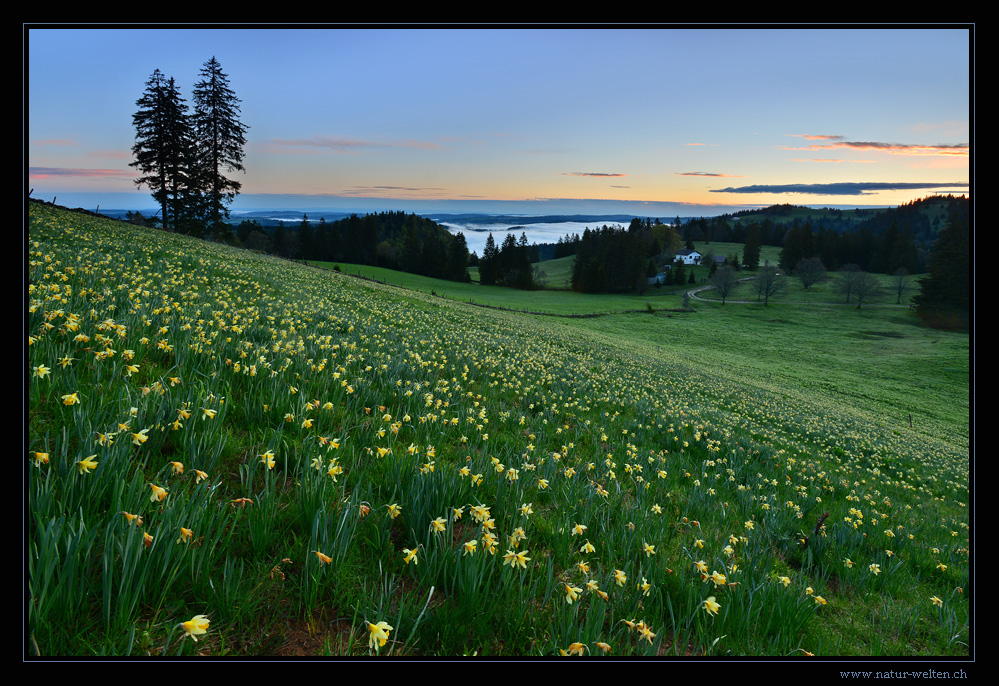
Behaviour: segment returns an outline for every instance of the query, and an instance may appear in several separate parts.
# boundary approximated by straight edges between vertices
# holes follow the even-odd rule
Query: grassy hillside
[[[970,656],[969,337],[925,330],[904,310],[702,303],[692,312],[633,313],[626,297],[571,301],[572,293],[547,293],[559,314],[587,306],[616,314],[586,319],[543,317],[481,307],[172,235],[31,204],[28,248],[27,641],[29,655],[182,655],[637,656]],[[489,288],[496,305],[517,309],[535,295]]]

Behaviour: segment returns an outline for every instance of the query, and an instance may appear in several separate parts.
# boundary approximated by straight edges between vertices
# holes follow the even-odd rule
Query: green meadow
[[[970,336],[926,329],[908,307],[840,305],[826,282],[805,296],[792,290],[768,306],[683,298],[683,290],[653,289],[640,296],[593,296],[553,290],[529,292],[451,283],[353,265],[306,265],[31,203],[27,246],[26,585],[27,656],[629,657],[924,658],[970,659],[973,588],[970,578]]]

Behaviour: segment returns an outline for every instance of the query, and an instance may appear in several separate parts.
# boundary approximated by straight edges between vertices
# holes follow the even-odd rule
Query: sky
[[[714,215],[742,208],[786,203],[815,206],[893,206],[938,193],[970,193],[973,31],[966,25],[863,27],[646,26],[506,27],[345,26],[337,27],[267,25],[225,28],[24,24],[25,182],[33,197],[72,206],[136,209],[155,207],[147,188],[133,184],[139,173],[131,167],[136,103],[155,69],[174,79],[188,102],[205,62],[216,57],[240,101],[240,120],[247,126],[244,171],[229,175],[243,185],[232,210],[268,208],[589,214],[629,213],[638,216]]]

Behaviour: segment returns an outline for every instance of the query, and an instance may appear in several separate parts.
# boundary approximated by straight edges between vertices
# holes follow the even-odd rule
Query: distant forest
[[[301,222],[287,226],[266,227],[254,220],[244,220],[236,226],[236,239],[245,247],[291,259],[372,265],[431,277],[457,281],[468,281],[469,252],[463,233],[453,234],[432,220],[399,211],[370,214],[360,217],[355,214],[333,222],[326,222],[323,217],[317,222],[311,222],[306,214]]]
[[[617,292],[644,289],[644,275],[653,276],[659,269],[673,265],[676,252],[684,247],[716,243],[740,243],[744,245],[742,260],[735,256],[733,262],[738,269],[756,269],[759,265],[761,246],[781,247],[780,266],[790,272],[802,260],[818,258],[826,270],[836,271],[846,266],[868,272],[893,274],[902,269],[909,273],[924,273],[929,267],[934,243],[954,216],[968,217],[969,199],[962,197],[946,196],[914,201],[896,208],[881,210],[853,210],[815,209],[784,205],[708,218],[675,219],[667,225],[658,220],[634,218],[627,229],[603,227],[560,238],[557,243],[537,246],[538,253],[556,258],[577,255],[572,288],[584,292]]]

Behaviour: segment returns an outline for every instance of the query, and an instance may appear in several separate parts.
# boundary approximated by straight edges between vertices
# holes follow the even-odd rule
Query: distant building
[[[702,255],[695,250],[684,249],[677,252],[676,258],[686,265],[699,265]]]

